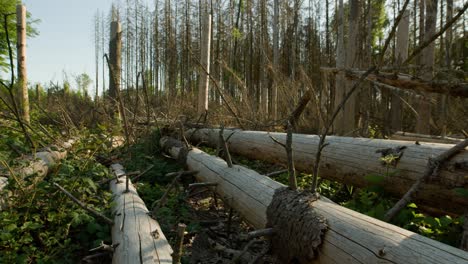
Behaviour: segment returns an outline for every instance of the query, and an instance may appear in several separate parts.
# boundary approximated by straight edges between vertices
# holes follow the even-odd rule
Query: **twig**
[[[178,176],[180,174],[182,176],[191,176],[196,174],[200,171],[184,171],[180,172],[174,172],[168,173],[164,176],[167,177],[171,177]]]
[[[201,183],[195,183],[189,184],[188,189],[202,188],[205,187],[215,187],[219,184],[218,183],[210,182],[205,182]]]
[[[285,144],[281,142],[277,139],[270,135],[269,136],[274,142],[278,144],[284,148],[286,152],[288,165],[289,183],[289,187],[294,190],[298,189],[297,188],[297,183],[295,169],[293,156],[292,147],[292,134],[293,126],[290,120],[288,120],[287,123],[287,129],[286,144]]]
[[[194,57],[194,59],[197,63],[202,69],[207,74],[214,85],[226,107],[229,112],[233,115],[237,122],[240,128],[244,129],[244,127],[240,120],[240,119],[238,116],[227,101],[219,85],[212,75],[209,73],[208,72],[206,68]]]
[[[139,174],[132,179],[132,180],[134,183],[141,177],[151,170],[155,165],[150,165],[149,167]]]
[[[173,257],[173,264],[180,264],[180,261],[183,254],[183,245],[185,233],[186,225],[181,223],[178,224],[177,233],[177,241],[176,246],[172,255]]]
[[[152,213],[153,217],[156,217],[156,213],[159,209],[160,208],[164,206],[167,201],[167,196],[168,198],[169,193],[176,184],[177,182],[180,178],[182,174],[182,170],[180,173],[179,171],[177,175],[168,186],[166,189],[166,190],[162,197],[158,200],[156,205],[153,206]]]
[[[260,237],[265,236],[270,236],[274,234],[275,234],[275,230],[272,228],[268,228],[264,229],[261,229],[250,232],[247,234],[240,237],[243,240],[249,240]]]
[[[267,174],[264,176],[270,177],[274,177],[284,173],[288,172],[288,169],[284,169],[284,170],[275,171]]]
[[[222,124],[219,131],[219,146],[221,146],[224,152],[225,159],[227,164],[229,168],[232,168],[233,166],[231,155],[230,155],[228,147],[227,142],[224,138],[224,127]]]
[[[297,184],[296,175],[293,156],[292,141],[292,134],[293,126],[289,120],[287,123],[287,134],[285,150],[286,150],[288,163],[289,181],[289,186],[292,190],[296,190],[297,188]]]
[[[99,184],[102,186],[112,181],[113,180],[115,180],[125,176],[129,176],[136,175],[140,174],[140,171],[134,171],[136,172],[131,172],[116,176],[111,178],[105,179],[105,180],[100,182]]]
[[[100,244],[98,247],[88,250],[90,251],[88,252],[91,252],[101,250],[111,252],[113,252],[115,248],[120,244],[118,243],[114,245],[109,245],[105,244],[102,240]]]
[[[10,82],[8,87],[0,78],[0,83],[7,89],[10,97],[11,102],[13,106],[9,106],[7,102],[1,97],[1,99],[8,108],[12,111],[16,118],[26,138],[32,149],[35,149],[35,145],[25,126],[24,122],[22,121],[21,116],[19,112],[18,106],[16,103],[15,97],[13,93],[13,87],[15,79],[14,73],[13,54],[9,37],[8,24],[8,15],[14,15],[14,13],[9,14],[4,14],[4,27],[6,38],[8,48],[8,52],[10,64],[11,77]]]
[[[389,35],[386,40],[384,44],[384,46],[381,52],[381,53],[378,66],[379,66],[379,69],[382,65],[384,60],[386,50],[387,50],[391,40],[393,37],[395,33],[399,23],[403,16],[409,3],[409,0],[406,0],[395,21],[393,25]]]
[[[375,71],[377,67],[372,66],[355,82],[353,86],[343,99],[336,109],[331,119],[320,137],[319,143],[316,155],[315,163],[313,167],[313,181],[311,191],[315,194],[317,190],[318,175],[319,171],[320,161],[322,150],[328,145],[325,141],[327,135],[332,125],[338,114],[351,96],[357,89],[360,85],[367,77],[369,75]]]
[[[437,176],[441,167],[449,160],[459,152],[465,149],[468,145],[468,139],[465,140],[455,145],[455,146],[444,152],[435,158],[429,158],[428,163],[423,175],[415,182],[404,196],[389,210],[387,212],[384,217],[385,221],[390,221],[411,201],[424,183],[430,178]]]
[[[68,197],[82,208],[84,209],[93,215],[101,219],[105,222],[110,225],[113,225],[114,223],[112,220],[100,213],[90,208],[83,203],[66,190],[63,187],[56,183],[53,183],[54,187],[55,186]]]
[[[446,23],[443,28],[442,28],[435,34],[430,38],[425,41],[416,48],[415,48],[411,54],[402,64],[403,65],[408,63],[414,58],[423,50],[428,46],[435,40],[440,36],[457,21],[468,8],[468,2],[466,2],[462,9],[458,12],[456,16],[453,17],[450,21],[446,22]]]
[[[252,239],[254,240],[250,240],[244,247],[242,251],[235,255],[232,260],[231,263],[240,263],[242,257],[250,248],[253,244],[260,242],[260,240]]]

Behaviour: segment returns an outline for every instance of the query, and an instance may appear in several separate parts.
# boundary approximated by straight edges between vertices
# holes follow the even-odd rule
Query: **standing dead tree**
[[[26,55],[26,8],[23,4],[18,4],[16,12],[17,20],[17,56],[18,78],[18,85],[20,88],[21,99],[22,109],[22,114],[24,122],[30,124],[30,110],[28,90],[27,83],[27,78]]]

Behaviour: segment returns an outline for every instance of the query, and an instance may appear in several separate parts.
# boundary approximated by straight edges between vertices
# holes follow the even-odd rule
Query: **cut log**
[[[319,200],[312,202],[313,211],[325,218],[328,229],[323,238],[323,242],[319,248],[317,258],[309,263],[435,263],[468,263],[468,253],[463,251],[364,215],[338,205],[325,198],[320,198]],[[180,157],[179,153],[186,153],[186,164],[189,169],[199,171],[195,176],[201,182],[214,182],[218,183],[216,191],[221,196],[251,224],[258,229],[265,228],[267,224],[267,210],[279,190],[283,190],[285,186],[242,166],[235,165],[230,169],[222,159],[210,155],[196,148],[187,152],[183,144],[171,144],[172,140],[163,137],[160,142],[162,148],[174,157]],[[293,243],[299,238],[291,237],[289,241]]]
[[[449,144],[421,143],[417,144],[413,142],[375,139],[328,136],[326,140],[327,145],[323,151],[320,167],[320,177],[352,185],[358,187],[367,187],[377,183],[369,182],[369,175],[380,180],[379,184],[388,192],[399,198],[403,196],[417,179],[421,177],[427,165],[428,159],[439,154],[453,146]],[[440,172],[438,178],[424,185],[416,198],[415,202],[438,208],[443,208],[447,212],[458,214],[463,214],[468,205],[468,199],[459,194],[455,188],[468,188],[468,172],[464,164],[468,164],[468,153],[466,150],[453,158]],[[224,129],[225,136],[234,133],[229,140],[229,148],[231,152],[255,159],[286,164],[287,158],[284,149],[270,138],[268,132],[232,130]],[[297,170],[309,172],[314,164],[319,138],[315,135],[293,134],[294,162]],[[192,135],[191,140],[198,142],[204,142],[213,147],[217,145],[218,129],[201,129],[194,131],[187,131],[187,135]],[[386,165],[381,159],[384,153],[400,152],[402,156],[390,165]],[[284,143],[286,139],[286,133],[269,133],[275,138]]]
[[[123,166],[119,164],[112,164],[111,169],[120,182],[113,181],[109,184],[114,197],[113,201],[114,205],[112,211],[115,216],[112,231],[112,239],[113,245],[118,245],[114,251],[113,258],[113,263],[172,263],[172,250],[157,221],[149,216],[149,212],[143,201],[139,196],[135,188],[130,181],[124,174]],[[128,180],[128,192],[125,186]]]

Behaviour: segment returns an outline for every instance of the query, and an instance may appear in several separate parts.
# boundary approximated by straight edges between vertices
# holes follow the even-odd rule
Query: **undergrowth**
[[[57,183],[63,187],[84,203],[95,210],[109,215],[111,194],[106,190],[100,189],[96,183],[108,175],[108,169],[94,161],[93,154],[97,151],[107,151],[105,139],[82,130],[82,139],[77,142],[69,152],[68,157],[52,170],[47,176],[41,177],[36,174],[25,177],[13,174],[9,177],[7,186],[2,193],[3,201],[0,216],[0,263],[79,263],[81,258],[89,254],[88,250],[99,245],[102,241],[111,245],[110,232],[110,227],[94,217],[74,203],[52,184]],[[7,168],[11,166],[15,167],[28,165],[13,159],[20,154],[6,148],[4,144],[0,144],[2,167]],[[22,144],[21,134],[2,130],[8,138],[2,138],[17,147],[17,151],[27,153],[31,148]]]
[[[151,211],[166,191],[168,186],[173,179],[172,177],[165,177],[167,173],[180,171],[184,168],[174,160],[162,155],[159,147],[160,131],[155,131],[147,137],[140,139],[140,141],[130,146],[124,166],[128,172],[137,170],[142,171],[146,170],[149,166],[153,165],[154,167],[142,176],[135,185],[141,198],[142,198],[150,211]],[[198,224],[193,218],[191,212],[192,208],[185,202],[185,193],[180,189],[179,185],[169,193],[167,203],[156,212],[156,218],[171,245],[175,246],[176,228],[178,223],[185,223],[187,226],[187,232],[191,233],[199,228]]]

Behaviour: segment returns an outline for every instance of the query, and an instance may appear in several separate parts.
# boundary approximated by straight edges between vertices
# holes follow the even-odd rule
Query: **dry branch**
[[[75,197],[61,186],[59,184],[55,183],[53,183],[57,188],[67,196],[74,202],[97,218],[102,220],[108,224],[111,225],[115,224],[114,223],[113,221],[102,214],[85,205],[85,204]]]

